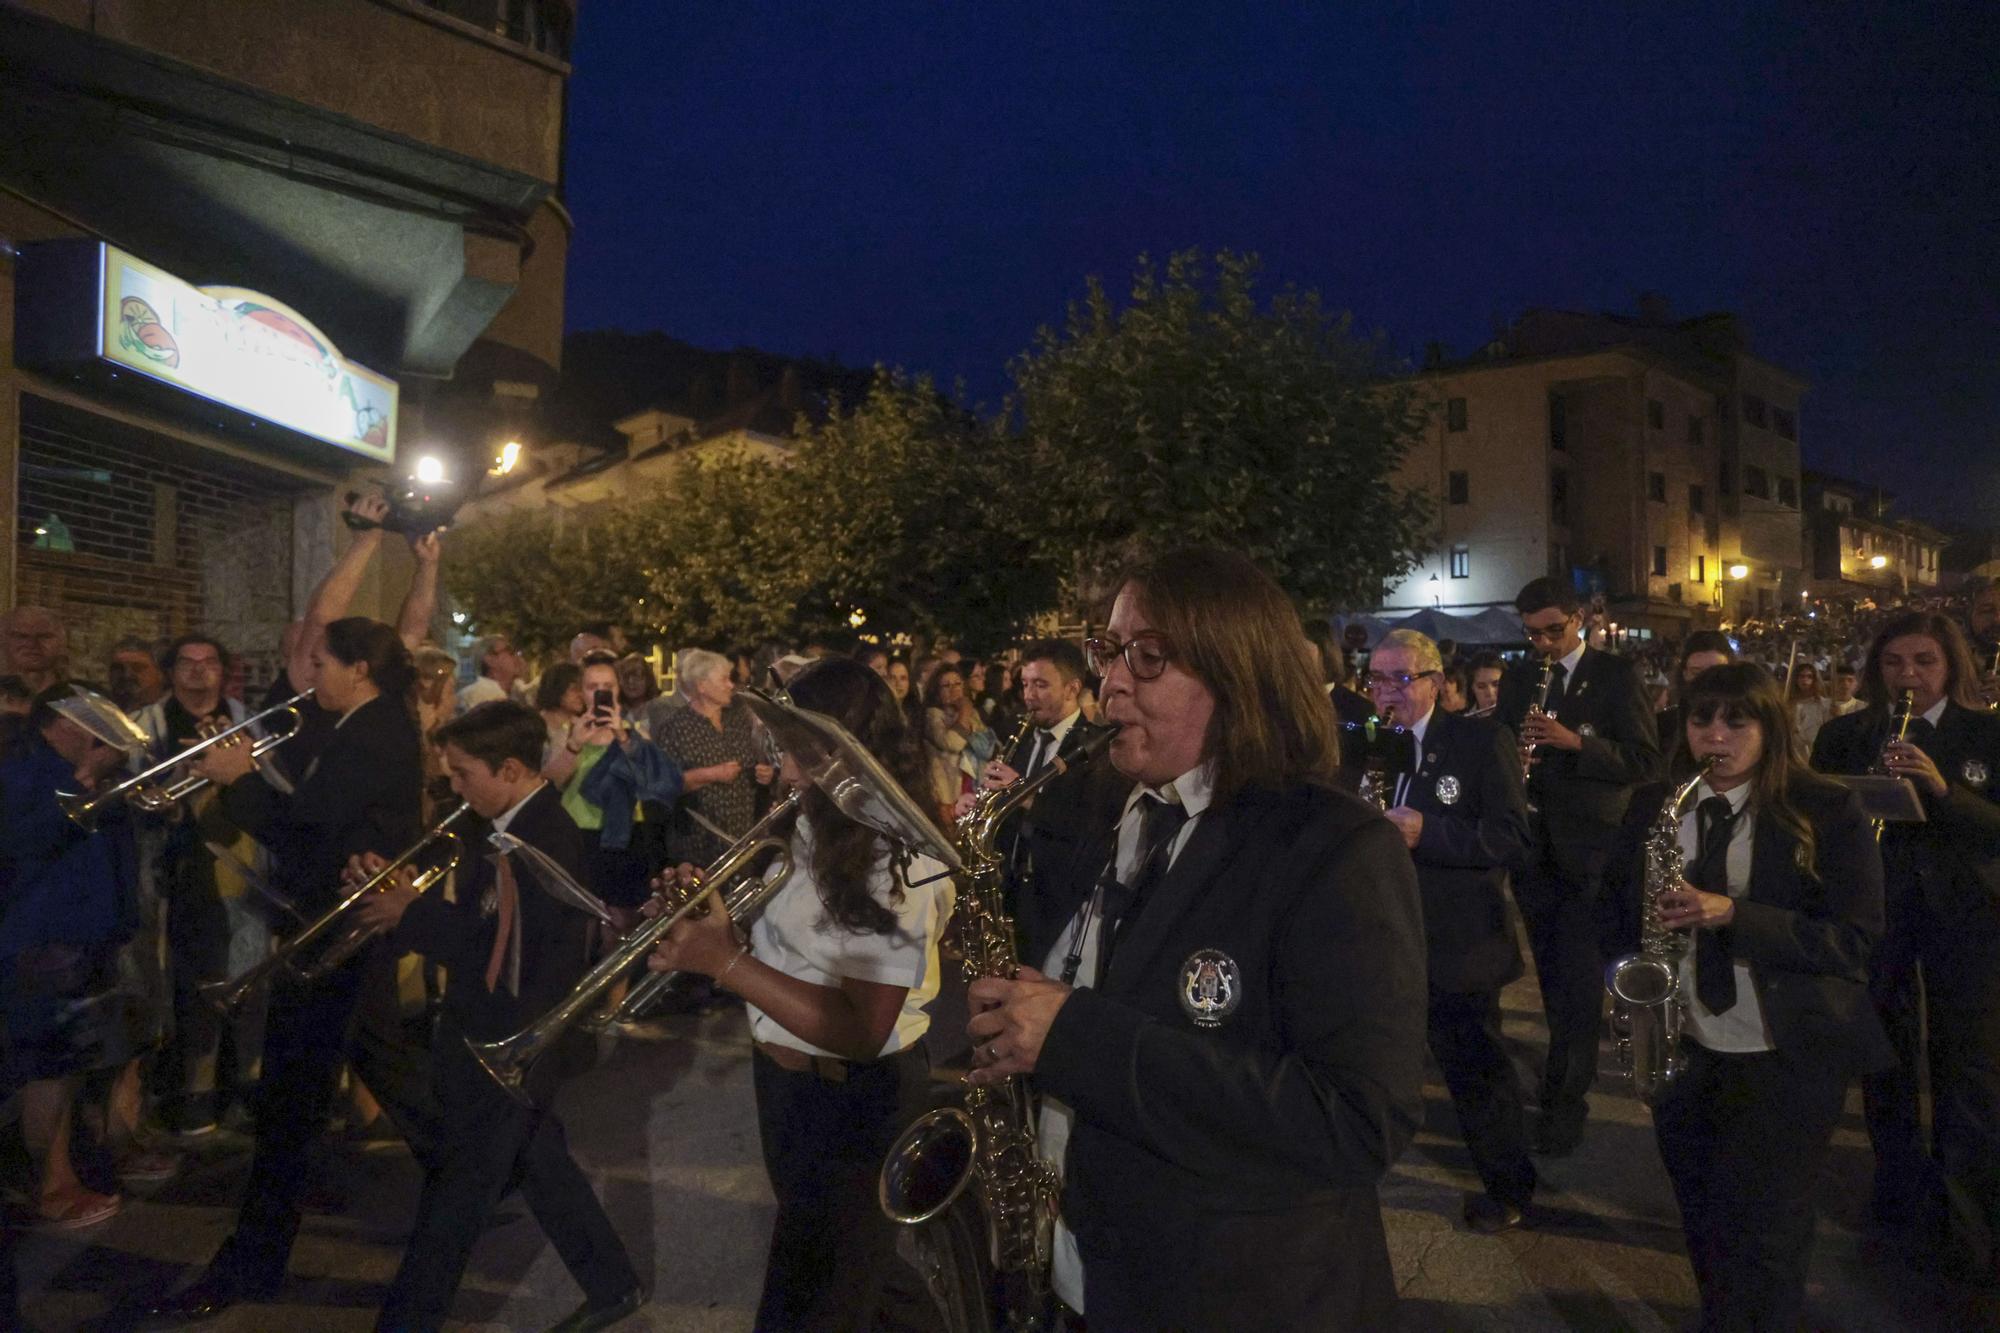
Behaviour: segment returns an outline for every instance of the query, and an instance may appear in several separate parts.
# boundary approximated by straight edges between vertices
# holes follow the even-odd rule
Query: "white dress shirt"
[[[1213,767],[1204,763],[1159,789],[1136,787],[1126,801],[1118,831],[1115,873],[1120,882],[1130,884],[1140,867],[1143,815],[1142,802],[1149,794],[1180,804],[1189,815],[1170,847],[1168,868],[1181,853],[1213,795]],[[1083,987],[1095,984],[1101,921],[1100,894],[1093,894],[1042,962],[1044,974],[1060,978],[1073,955],[1079,959],[1073,985]],[[1084,1290],[1082,1266],[1074,1237],[1059,1218],[1053,1244],[1052,1285],[1057,1297],[1079,1314],[1084,1313]],[[1043,1096],[1037,1126],[1038,1156],[1062,1169],[1075,1113],[1056,1097]]]
[[[1397,776],[1395,794],[1391,807],[1400,807],[1407,803],[1411,784],[1423,763],[1423,744],[1428,725],[1436,710],[1435,704],[1417,722],[1407,728],[1411,739],[1412,753],[1411,768]]]
[[[1048,746],[1048,757],[1052,758],[1058,753],[1068,734],[1081,715],[1080,710],[1073,710],[1057,723],[1045,729],[1037,728],[1033,735],[1033,742],[1025,763],[1018,771],[1023,777],[1034,771],[1038,760],[1042,759],[1043,746]]]
[[[1770,1052],[1776,1049],[1758,999],[1749,963],[1733,961],[1737,1002],[1725,1013],[1717,1016],[1701,1003],[1696,986],[1696,941],[1701,927],[1690,932],[1689,946],[1679,965],[1680,991],[1686,1003],[1686,1030],[1693,1039],[1711,1051],[1726,1053]],[[1737,814],[1726,856],[1728,897],[1742,899],[1750,887],[1756,812],[1746,807],[1751,785],[1745,781],[1723,794]],[[1715,794],[1705,781],[1698,785],[1694,799],[1680,823],[1679,842],[1684,857],[1691,867],[1699,847],[1699,804]]]

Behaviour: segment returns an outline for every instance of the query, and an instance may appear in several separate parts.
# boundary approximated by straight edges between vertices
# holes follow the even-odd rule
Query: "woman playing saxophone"
[[[1706,1328],[1798,1328],[1814,1226],[1812,1190],[1852,1077],[1879,1067],[1890,1052],[1866,992],[1867,960],[1883,929],[1882,861],[1857,796],[1796,761],[1791,715],[1769,673],[1754,664],[1731,664],[1707,669],[1686,688],[1683,740],[1672,781],[1636,791],[1607,875],[1610,895],[1628,917],[1626,944],[1637,942],[1649,831],[1668,796],[1708,764],[1678,824],[1685,879],[1658,894],[1659,925],[1692,934],[1677,963],[1683,1069],[1664,1083],[1653,1108],[1657,1141],[1679,1205]]]
[[[895,1230],[876,1205],[877,1172],[884,1155],[922,1097],[929,1071],[921,1041],[930,1021],[925,1009],[940,987],[938,939],[954,902],[945,866],[921,855],[900,859],[882,835],[842,814],[787,754],[780,769],[783,783],[807,788],[792,843],[792,872],[745,937],[718,904],[675,927],[647,962],[651,970],[700,972],[747,1001],[753,1039],[753,1075],[765,1164],[779,1207],[755,1326],[760,1329],[869,1329],[883,1274],[894,1258]],[[886,684],[868,668],[847,658],[828,658],[802,670],[787,686],[796,706],[831,716],[858,739],[922,807],[929,810],[922,740],[909,729]]]

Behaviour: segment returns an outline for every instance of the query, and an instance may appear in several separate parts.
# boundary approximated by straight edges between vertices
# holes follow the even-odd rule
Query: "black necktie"
[[[1697,812],[1698,850],[1691,880],[1699,890],[1728,896],[1727,855],[1736,822],[1736,812],[1726,796],[1711,796],[1701,802]],[[1735,1005],[1737,997],[1733,963],[1717,931],[1699,928],[1696,933],[1696,993],[1702,1004],[1712,1013],[1722,1014]]]
[[[1028,766],[1023,773],[1024,780],[1034,778],[1054,757],[1057,747],[1052,733],[1045,729],[1038,729],[1035,734],[1035,741]]]
[[[1098,982],[1100,986],[1110,966],[1113,942],[1121,925],[1128,917],[1135,917],[1149,894],[1165,876],[1171,862],[1174,841],[1190,816],[1182,804],[1147,793],[1142,799],[1139,857],[1130,886],[1111,879],[1103,885],[1100,928]]]

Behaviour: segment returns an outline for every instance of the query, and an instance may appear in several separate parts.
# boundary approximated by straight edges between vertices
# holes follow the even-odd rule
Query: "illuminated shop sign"
[[[101,268],[97,354],[105,360],[385,464],[394,460],[398,390],[394,381],[348,359],[305,317],[268,295],[239,288],[195,286],[110,245],[99,245]]]

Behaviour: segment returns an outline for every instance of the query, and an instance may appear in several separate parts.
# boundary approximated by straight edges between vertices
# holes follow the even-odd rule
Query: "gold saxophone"
[[[917,1119],[893,1145],[881,1171],[878,1194],[884,1213],[895,1222],[914,1226],[941,1215],[973,1183],[988,1222],[992,1261],[998,1273],[1023,1274],[1036,1292],[1046,1285],[1060,1194],[1060,1177],[1054,1165],[1037,1156],[1036,1118],[1030,1093],[1019,1076],[995,1085],[966,1084],[962,1106],[946,1106]],[[1034,778],[982,793],[955,826],[966,871],[956,909],[966,977],[1016,977],[1019,965],[1012,922],[1001,905],[1004,859],[994,848],[1001,822],[1039,789],[1074,764],[1088,762],[1106,747],[1116,728],[1092,733],[1073,760],[1054,759]]]
[[[1686,875],[1679,837],[1685,804],[1718,760],[1710,755],[1700,761],[1697,771],[1668,797],[1654,821],[1648,841],[1643,891],[1640,951],[1612,962],[1606,970],[1606,986],[1612,1000],[1612,1027],[1618,1056],[1638,1098],[1649,1105],[1656,1104],[1668,1085],[1684,1069],[1685,1059],[1678,1046],[1687,1006],[1679,983],[1679,965],[1689,946],[1688,936],[1666,929],[1661,916],[1661,895],[1680,887]]]

